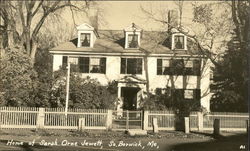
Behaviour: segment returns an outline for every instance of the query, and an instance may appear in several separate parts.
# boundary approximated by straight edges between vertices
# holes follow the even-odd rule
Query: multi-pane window
[[[184,91],[184,99],[194,99],[194,94],[193,90],[187,89],[185,90]]]
[[[170,66],[171,68],[170,64],[170,60],[164,59],[157,59],[157,75],[167,75],[171,74],[170,71],[171,73]]]
[[[84,57],[80,57],[79,60],[79,68],[81,73],[104,73],[105,75],[106,71],[106,58],[94,58]]]
[[[174,48],[177,49],[184,49],[184,36],[179,35],[175,35],[174,38]]]
[[[90,47],[90,33],[81,33],[80,42],[82,47]]]
[[[138,35],[136,34],[129,34],[128,37],[128,48],[138,48]]]
[[[184,73],[185,71],[185,75],[192,75],[193,73],[193,66],[194,68],[193,64],[193,60],[185,60],[184,63],[185,69]]]
[[[105,73],[106,63],[106,58],[91,58],[90,61],[90,73]]]
[[[200,89],[173,89],[172,92],[171,96],[172,95],[174,99],[189,100],[200,100],[201,96],[201,92]]]
[[[142,58],[121,58],[121,74],[142,74]]]
[[[157,75],[193,75],[200,76],[200,60],[192,60],[174,59],[157,59]]]
[[[170,60],[172,61],[171,68],[172,74],[179,75],[183,75],[184,69],[184,60],[182,59],[173,59],[175,60]]]
[[[102,58],[92,57],[94,58],[88,57],[71,57],[69,58],[70,64],[70,69],[72,72],[89,73],[106,73],[106,58]],[[66,68],[68,60],[68,58],[67,56],[63,56],[63,67]]]

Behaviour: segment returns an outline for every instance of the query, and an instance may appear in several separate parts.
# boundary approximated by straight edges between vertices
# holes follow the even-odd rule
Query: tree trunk
[[[33,65],[35,62],[35,57],[37,49],[37,44],[38,46],[37,42],[33,41],[30,55],[32,63]]]

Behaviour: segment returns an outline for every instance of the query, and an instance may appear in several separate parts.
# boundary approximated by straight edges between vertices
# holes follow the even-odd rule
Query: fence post
[[[248,135],[249,133],[249,120],[250,119],[246,120],[246,129]]]
[[[43,129],[44,128],[45,114],[45,108],[39,108],[38,114],[37,115],[37,119],[36,128],[39,129]]]
[[[129,128],[129,112],[130,111],[126,110],[126,130],[130,129]]]
[[[148,128],[148,119],[149,111],[144,111],[143,114],[143,130],[147,130]]]
[[[83,131],[85,128],[85,118],[79,118],[79,124],[78,129],[79,131]]]
[[[154,133],[158,133],[159,132],[158,127],[157,118],[153,118],[153,131]]]
[[[189,117],[184,117],[185,129],[185,133],[187,133],[187,135],[190,131],[189,121]]]
[[[106,128],[107,130],[108,128],[108,130],[112,128],[112,110],[108,110],[107,115]]]
[[[198,131],[201,131],[199,132],[203,131],[203,114],[201,112],[197,112],[198,122]]]
[[[215,119],[214,122],[213,126],[214,130],[214,135],[220,135],[220,119]]]

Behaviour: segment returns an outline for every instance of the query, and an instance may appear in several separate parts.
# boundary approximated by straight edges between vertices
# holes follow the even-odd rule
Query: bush
[[[4,55],[0,60],[1,68],[1,75],[0,73],[1,85],[0,83],[1,89],[0,96],[1,102],[0,104],[3,106],[34,106],[34,102],[31,98],[35,89],[37,85],[34,79],[36,79],[37,75],[35,71],[33,69],[33,65],[28,55],[21,49],[15,48],[11,48],[13,49],[7,49],[5,54]]]
[[[108,86],[102,86],[97,80],[89,78],[89,77],[85,78],[81,78],[79,74],[71,73],[70,79],[69,100],[69,107],[72,108],[96,109],[113,109],[116,96],[116,95],[112,94],[108,89]],[[65,101],[66,95],[66,80],[65,76],[59,76],[55,75],[55,84],[53,89],[52,90],[52,97],[53,107],[64,107],[65,105],[66,99]],[[57,74],[60,74],[65,75],[65,72],[59,70]]]

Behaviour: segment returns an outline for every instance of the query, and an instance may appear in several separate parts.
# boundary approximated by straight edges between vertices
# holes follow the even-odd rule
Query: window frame
[[[187,36],[181,33],[176,33],[172,34],[172,36],[171,49],[174,50],[178,51],[179,50],[187,50]],[[183,48],[180,49],[175,47],[176,43],[175,40],[177,39],[175,38],[176,36],[179,37],[183,37]]]
[[[191,60],[181,58],[175,59],[161,58],[157,58],[156,73],[158,75],[171,75],[184,76],[188,75],[193,76],[200,76],[201,74],[201,60],[199,59],[189,59]],[[180,68],[180,69],[177,70],[175,65],[175,61],[178,61],[176,60],[181,60],[182,64]],[[168,67],[163,65],[163,61],[165,60],[169,60],[169,65]],[[187,61],[192,61],[192,67],[187,67],[186,64]]]
[[[141,58],[127,58],[121,57],[120,66],[120,74],[129,74],[134,75],[134,74],[138,75],[142,75],[143,71],[143,59]],[[131,66],[134,66],[136,68],[135,71],[135,73],[128,73],[128,60],[133,60],[131,59],[136,59],[136,64]],[[138,66],[138,61],[139,59],[141,63],[139,63],[139,67]],[[138,70],[139,68],[140,68],[139,73]]]
[[[86,48],[91,47],[91,33],[89,33],[81,32],[80,35],[80,47],[88,47]],[[82,35],[88,35],[89,35],[89,45],[87,46],[83,46],[82,42],[83,44],[83,42],[85,38],[85,36],[84,37],[84,39],[83,39]]]
[[[130,49],[135,49],[139,48],[139,34],[134,33],[132,34],[128,34],[127,37],[127,48]],[[129,40],[129,37],[131,36],[133,37],[131,38],[136,37],[137,46],[135,47],[130,47],[130,45],[132,41],[132,38],[130,42]]]
[[[78,64],[80,73],[84,73],[97,74],[106,74],[106,57],[79,57]],[[98,72],[91,72],[91,59],[93,59],[94,58],[98,58],[99,60],[99,68]],[[80,63],[81,59],[81,58],[86,60],[85,61],[85,62]],[[83,70],[84,68],[83,69],[84,65],[86,69],[87,68],[86,70]]]

